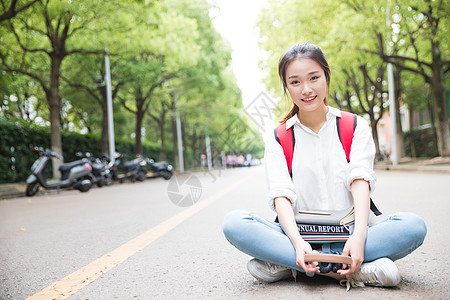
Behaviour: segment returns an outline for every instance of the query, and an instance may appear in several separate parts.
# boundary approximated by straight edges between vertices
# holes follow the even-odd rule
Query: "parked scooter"
[[[74,161],[75,162],[65,163],[59,167],[59,169],[61,176],[60,180],[48,182],[45,173],[46,168],[52,158],[63,159],[60,155],[49,150],[35,147],[33,151],[37,152],[40,156],[33,164],[31,168],[32,173],[27,180],[26,195],[31,196],[35,195],[41,185],[44,189],[51,189],[74,188],[82,192],[87,192],[92,186],[92,176],[91,174],[92,168],[86,159]]]
[[[106,168],[109,169],[111,177],[111,179],[114,181],[119,180],[119,175],[120,177],[119,170],[119,166],[121,162],[122,154],[115,152],[113,156],[115,160],[111,160],[111,159],[108,155],[104,154],[102,154],[101,159],[107,163]]]
[[[137,158],[131,161],[125,162],[124,167],[124,173],[122,174],[118,174],[117,177],[118,178],[120,183],[122,183],[126,180],[131,180],[129,181],[134,182],[137,180],[143,182],[146,178],[147,171],[146,168],[147,163],[146,159],[141,156],[138,156]]]
[[[162,177],[167,180],[168,180],[172,177],[173,173],[173,166],[171,165],[167,162],[166,161],[156,162],[155,163],[153,159],[146,158],[147,163],[151,166],[151,172],[147,172],[146,177],[147,178],[151,178]]]
[[[99,187],[101,187],[104,185],[108,185],[112,184],[112,175],[109,168],[108,167],[108,162],[104,160],[98,158],[94,158],[94,156],[89,152],[78,152],[77,151],[76,156],[87,159],[92,168],[93,182],[95,184]]]

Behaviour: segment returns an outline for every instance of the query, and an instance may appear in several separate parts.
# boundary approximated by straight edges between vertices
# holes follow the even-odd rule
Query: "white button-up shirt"
[[[274,210],[274,198],[282,196],[290,199],[295,214],[300,210],[335,210],[350,209],[353,205],[353,199],[351,194],[350,185],[355,179],[363,179],[369,182],[371,192],[375,190],[376,178],[373,167],[375,148],[370,128],[364,118],[358,116],[350,153],[350,164],[346,159],[345,152],[339,138],[336,123],[336,118],[341,116],[340,110],[330,107],[326,117],[326,121],[317,134],[301,123],[296,115],[286,121],[286,128],[293,127],[295,138],[295,143],[292,166],[292,180],[289,174],[285,157],[281,145],[277,142],[273,131],[268,133],[265,137],[265,159],[264,159],[269,187],[269,203]]]

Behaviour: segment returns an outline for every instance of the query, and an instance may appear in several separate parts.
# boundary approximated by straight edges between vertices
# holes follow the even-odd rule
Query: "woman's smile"
[[[317,97],[318,96],[313,96],[309,97],[301,99],[303,102],[310,103],[314,101]]]

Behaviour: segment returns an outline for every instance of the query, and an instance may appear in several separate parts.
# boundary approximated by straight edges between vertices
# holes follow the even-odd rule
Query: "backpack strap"
[[[341,117],[336,117],[336,123],[338,135],[345,152],[347,162],[350,162],[350,155],[353,137],[357,124],[357,116],[352,113],[341,111]],[[286,160],[290,177],[292,178],[292,167],[293,155],[295,143],[295,137],[294,132],[292,127],[286,129],[286,121],[275,128],[274,132],[276,140],[282,147]],[[381,213],[377,208],[371,198],[370,200],[370,208],[374,213],[377,216],[381,215]]]
[[[341,117],[336,117],[336,124],[339,138],[344,149],[347,161],[350,162],[350,154],[352,142],[357,123],[357,115],[350,113],[341,111]]]
[[[350,162],[350,154],[354,132],[356,128],[357,124],[357,115],[350,113],[341,111],[341,117],[336,117],[336,124],[339,138],[344,149],[347,161]],[[374,203],[372,199],[370,199],[370,208],[373,213],[377,216],[382,214],[378,209]]]
[[[290,176],[292,179],[292,165],[293,155],[295,143],[295,138],[293,129],[290,127],[286,129],[286,123],[283,123],[278,126],[274,129],[275,138],[282,148],[285,156]]]

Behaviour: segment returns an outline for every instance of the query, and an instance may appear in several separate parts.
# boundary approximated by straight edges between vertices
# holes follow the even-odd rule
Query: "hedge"
[[[42,127],[19,120],[11,120],[0,117],[0,183],[24,182],[30,174],[30,170],[31,166],[38,156],[31,148],[35,146],[46,148],[50,148],[50,131],[49,127]],[[79,151],[84,152],[91,152],[95,157],[99,157],[101,153],[100,138],[98,135],[90,134],[81,134],[74,132],[61,131],[61,136],[62,140],[64,161],[68,162],[79,159],[74,154]],[[127,161],[134,158],[134,151],[135,145],[134,140],[128,139],[120,139],[115,141],[115,145],[116,151],[123,154],[123,161]],[[154,143],[147,141],[143,141],[143,152],[145,156],[152,158],[156,160],[159,156],[160,146]],[[168,159],[173,158],[173,152],[171,148],[166,151]],[[50,169],[48,175],[51,175]]]
[[[438,148],[437,145],[436,138],[431,127],[430,128],[420,129],[415,129],[408,131],[404,133],[405,142],[405,155],[408,157],[412,157],[411,148],[411,139],[414,138],[414,143],[417,157],[426,157],[430,158],[434,157],[439,156]]]

